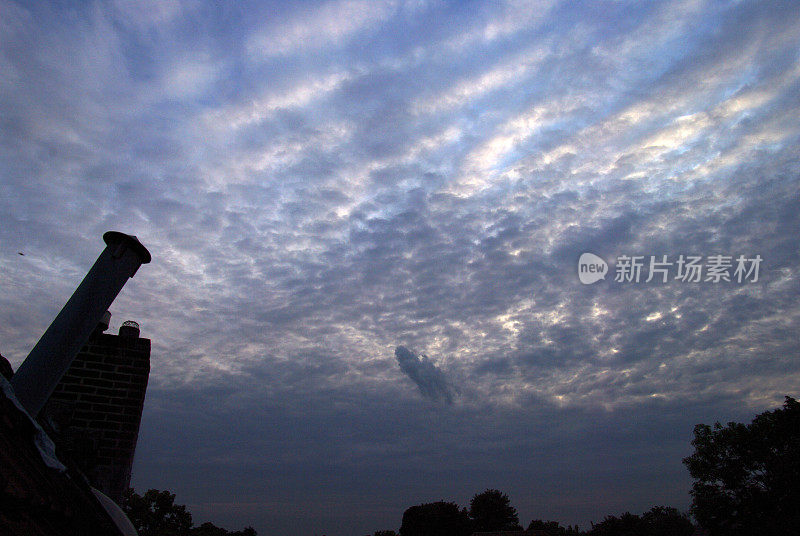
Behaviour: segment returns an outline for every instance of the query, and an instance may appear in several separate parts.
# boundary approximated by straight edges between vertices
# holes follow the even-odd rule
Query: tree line
[[[495,489],[487,489],[471,498],[469,508],[461,508],[454,502],[439,501],[412,506],[404,512],[399,532],[399,536],[469,536],[476,533],[523,532],[516,509],[512,505],[507,494]],[[688,516],[671,507],[657,506],[640,516],[625,512],[621,517],[608,516],[598,524],[593,524],[590,530],[582,532],[578,526],[562,526],[558,521],[532,520],[524,530],[534,536],[691,536],[695,529]],[[376,531],[373,536],[398,536],[393,530]]]
[[[709,536],[784,536],[797,533],[800,521],[800,403],[787,395],[782,408],[757,415],[750,424],[730,422],[724,426],[718,422],[713,425],[698,424],[694,429],[693,454],[682,460],[693,479],[691,513],[696,526],[687,514],[666,506],[656,506],[640,515],[627,512],[617,516],[610,515],[584,532],[577,526],[562,526],[558,521],[532,520],[525,529],[533,536],[690,536],[698,529]],[[468,509],[453,502],[440,501],[412,506],[405,510],[399,530],[379,530],[373,536],[468,536],[477,532],[522,531],[518,515],[507,494],[495,489],[488,489],[473,496]],[[175,494],[152,489],[140,496],[131,489],[121,505],[141,536],[258,536],[252,526],[239,531],[229,531],[209,523],[195,526],[185,506],[174,504]]]
[[[723,426],[719,421],[713,425],[699,424],[694,429],[693,454],[682,460],[694,481],[691,492],[692,502],[690,513],[694,519],[672,507],[656,506],[638,516],[627,511],[618,517],[610,515],[584,532],[576,526],[562,526],[558,521],[531,520],[526,530],[539,536],[689,536],[696,532],[710,536],[784,536],[798,533],[800,525],[800,403],[787,395],[782,407],[756,416],[750,424],[730,422]],[[475,532],[522,531],[518,517],[507,495],[497,490],[487,490],[472,497],[469,509],[459,507],[456,503],[440,501],[409,507],[403,515],[399,536],[466,536]],[[376,532],[374,536],[397,536],[394,530]]]
[[[175,495],[165,490],[150,489],[142,495],[137,494],[134,489],[129,489],[121,505],[124,511],[138,532],[139,536],[257,536],[257,532],[250,526],[240,531],[230,531],[216,526],[212,523],[206,522],[198,526],[194,526],[192,516],[185,505],[175,504]]]

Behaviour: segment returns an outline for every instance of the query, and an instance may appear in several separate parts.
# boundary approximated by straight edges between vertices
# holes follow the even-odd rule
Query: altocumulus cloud
[[[398,346],[395,350],[395,356],[401,369],[417,386],[422,394],[427,398],[452,404],[455,391],[453,387],[439,368],[424,354],[416,355],[411,351],[403,346]]]

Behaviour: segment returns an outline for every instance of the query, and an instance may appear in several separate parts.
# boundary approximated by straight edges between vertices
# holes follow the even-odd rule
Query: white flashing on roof
[[[100,491],[92,487],[91,490],[105,510],[109,515],[123,536],[138,536],[138,533],[130,520],[121,508],[111,499]]]

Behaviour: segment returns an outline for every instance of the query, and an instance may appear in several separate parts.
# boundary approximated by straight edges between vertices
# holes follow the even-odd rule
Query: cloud
[[[395,10],[395,3],[390,1],[370,2],[362,0],[337,0],[306,8],[305,12],[292,16],[292,20],[275,25],[251,38],[248,47],[253,55],[263,57],[287,55],[302,51],[318,49],[327,46],[340,46],[358,34],[369,32],[388,18]]]
[[[800,279],[798,169],[800,138],[800,17],[792,4],[679,2],[628,4],[433,2],[372,7],[358,2],[295,4],[172,2],[157,6],[0,2],[0,118],[0,245],[0,350],[17,367],[100,253],[103,232],[113,228],[138,235],[154,257],[123,289],[112,308],[112,323],[135,318],[153,345],[151,381],[134,477],[138,487],[169,487],[239,524],[225,496],[249,505],[259,532],[326,532],[340,521],[324,511],[348,499],[374,509],[374,526],[353,517],[342,534],[395,526],[409,498],[465,500],[488,485],[521,490],[518,510],[532,514],[543,504],[563,521],[584,524],[616,511],[687,501],[687,476],[680,464],[694,423],[744,418],[781,402],[800,381]],[[586,250],[612,261],[619,255],[762,255],[761,279],[754,284],[614,283],[612,276],[587,288],[578,281],[574,264]],[[275,520],[313,491],[320,502],[313,519]],[[492,442],[477,438],[475,420],[491,432]],[[197,466],[216,476],[198,487]],[[672,460],[653,470],[653,451]],[[417,387],[398,380],[398,365]],[[376,473],[393,488],[377,490]],[[435,362],[406,348],[425,348]],[[529,464],[534,451],[544,463]]]
[[[423,354],[417,356],[409,350],[403,346],[398,346],[395,350],[395,357],[402,371],[416,384],[423,396],[435,401],[442,401],[448,404],[452,404],[455,390],[443,373],[428,357]]]

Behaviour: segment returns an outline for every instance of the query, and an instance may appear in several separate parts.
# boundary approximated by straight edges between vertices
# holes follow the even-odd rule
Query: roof
[[[4,376],[0,375],[0,522],[4,535],[19,536],[119,536],[123,533],[94,493],[85,478],[72,462],[57,454],[55,445],[47,434],[28,414],[16,399],[13,388]]]
[[[522,530],[516,531],[495,531],[477,532],[473,532],[471,536],[552,536],[549,532],[539,529],[533,529],[529,531]]]

